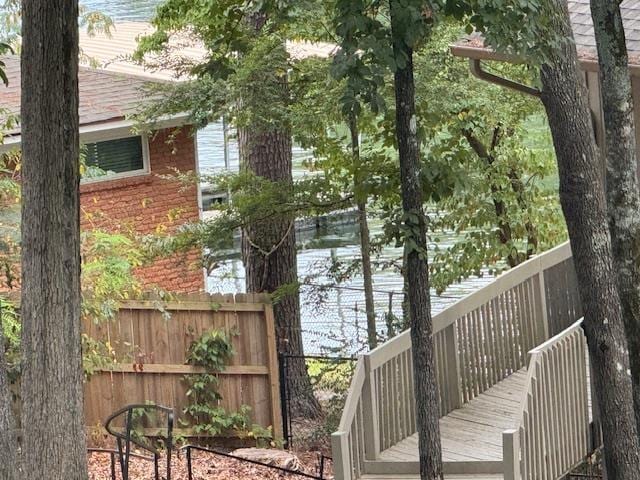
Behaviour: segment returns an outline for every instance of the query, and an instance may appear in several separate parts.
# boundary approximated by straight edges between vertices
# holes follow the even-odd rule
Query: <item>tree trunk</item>
[[[246,291],[254,293],[273,293],[283,288],[287,289],[274,304],[274,313],[279,353],[290,356],[287,361],[286,387],[291,412],[296,416],[315,418],[320,417],[321,409],[312,388],[304,358],[298,285],[295,216],[283,216],[252,224],[242,231],[242,256],[246,274]],[[250,124],[238,127],[238,139],[241,168],[270,181],[292,184],[292,145],[290,128],[284,122],[277,126],[255,118]],[[273,95],[285,110],[288,105],[288,87],[286,77],[280,77],[272,88],[281,90],[280,96]],[[267,20],[266,14],[256,13],[248,19],[249,26],[259,35]],[[273,65],[274,71],[287,71],[287,65]],[[283,41],[281,48],[286,48]]]
[[[289,286],[294,289],[298,281],[295,223],[295,217],[272,218],[267,221],[251,225],[244,229],[242,247],[243,257],[246,273],[246,292],[263,292],[272,293],[283,287]],[[320,406],[313,393],[304,359],[299,357],[304,354],[303,349],[299,295],[296,288],[296,293],[287,292],[274,303],[274,313],[279,353],[295,357],[287,360],[288,367],[286,380],[291,409],[295,415],[316,418],[320,413]],[[292,182],[292,149],[290,131],[275,131],[260,133],[254,127],[239,128],[239,145],[243,168],[247,168],[255,174],[275,182]]]
[[[364,290],[365,298],[365,306],[367,322],[367,333],[369,349],[372,350],[377,346],[377,331],[375,310],[373,288],[373,280],[371,260],[371,249],[370,234],[367,215],[366,194],[356,193],[358,216]],[[354,190],[358,191],[362,176],[362,169],[360,153],[359,131],[357,123],[357,119],[354,114],[349,122],[354,172]]]
[[[628,344],[636,417],[640,432],[640,266],[637,262],[640,257],[640,197],[638,184],[635,130],[632,92],[625,38],[619,3],[608,0],[591,0],[591,7],[599,56],[600,78],[606,137],[607,175],[607,204],[612,242],[612,251]]]
[[[79,163],[78,74],[78,0],[23,0],[22,33],[22,86],[21,109],[22,133],[22,278],[21,305],[22,327],[22,391],[23,467],[25,479],[44,479],[87,480],[87,473],[83,405],[80,309]]]
[[[372,350],[378,346],[376,318],[373,288],[373,277],[371,259],[371,245],[367,214],[367,207],[365,201],[358,201],[357,204],[359,227],[360,242],[362,265],[363,279],[367,325],[367,332],[369,349]]]
[[[575,44],[566,42],[561,49],[541,70],[543,89],[542,99],[548,115],[558,162],[560,181],[560,199],[568,227],[584,313],[584,328],[587,339],[597,403],[600,407],[607,474],[610,479],[640,479],[640,462],[636,424],[634,413],[631,381],[626,372],[627,359],[624,329],[611,252],[611,241],[607,224],[606,207],[599,152],[596,146],[586,94],[586,87],[579,68]],[[557,31],[568,38],[572,36],[566,1],[555,0],[560,13]]]
[[[404,42],[404,31],[400,19],[402,15],[402,1],[390,0],[392,39],[395,58],[405,59],[407,65],[394,71],[394,84],[396,107],[396,137],[399,153],[402,199],[404,217],[405,241],[409,246],[406,257],[406,277],[408,285],[408,303],[411,335],[419,451],[420,474],[422,480],[443,479],[443,472],[439,424],[439,395],[437,386],[432,337],[432,324],[426,238],[426,220],[423,208],[420,175],[421,168],[415,109],[415,89],[413,69],[413,50]]]
[[[5,343],[2,319],[2,307],[0,304],[0,479],[7,480],[17,480],[17,473],[16,469],[18,458],[18,451],[16,441],[13,417],[11,395],[7,372],[7,368],[5,356]]]

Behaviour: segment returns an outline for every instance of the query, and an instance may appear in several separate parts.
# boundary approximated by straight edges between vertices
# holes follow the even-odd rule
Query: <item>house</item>
[[[590,9],[590,0],[569,0],[568,4],[573,32],[580,62],[588,90],[588,97],[593,119],[597,142],[600,146],[604,145],[604,123],[598,74],[597,52],[594,32]],[[506,55],[498,53],[484,46],[482,37],[473,35],[452,46],[451,50],[454,55],[470,59],[471,71],[479,78],[527,93],[532,93],[529,88],[485,72],[482,68],[482,61],[505,61],[513,63],[523,62],[522,60]],[[640,0],[624,0],[621,4],[621,10],[625,29],[635,109],[635,119],[636,125],[640,125]],[[640,127],[636,131],[636,140],[640,146]]]
[[[200,220],[199,185],[187,186],[166,178],[176,171],[197,171],[196,136],[184,115],[163,119],[154,126],[155,130],[149,134],[139,134],[132,131],[133,122],[127,117],[136,111],[142,99],[141,89],[148,79],[129,73],[118,73],[81,67],[79,73],[79,98],[80,138],[85,150],[86,171],[81,181],[81,228],[95,227],[108,230],[129,229],[139,234],[149,234],[158,231],[171,232],[181,225]],[[187,293],[205,290],[205,274],[199,263],[200,255],[196,250],[161,260],[139,269],[138,275],[146,287],[157,286],[171,292]],[[20,110],[20,59],[16,56],[4,56],[9,87],[0,87],[0,107],[16,115]],[[20,146],[20,130],[17,128],[6,133],[0,153]]]

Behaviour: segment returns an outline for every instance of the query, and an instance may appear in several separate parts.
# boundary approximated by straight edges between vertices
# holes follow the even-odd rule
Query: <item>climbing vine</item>
[[[191,344],[187,356],[186,363],[190,365],[205,368],[207,373],[192,375],[187,375],[183,378],[188,387],[187,392],[188,404],[182,411],[191,421],[180,421],[185,426],[192,425],[194,434],[216,436],[231,434],[236,435],[241,438],[253,439],[258,446],[275,446],[271,427],[265,428],[251,422],[251,408],[243,404],[238,411],[228,411],[220,405],[222,397],[219,391],[219,382],[218,373],[224,370],[235,353],[232,344],[232,339],[238,332],[227,333],[223,331],[214,329],[206,332]]]

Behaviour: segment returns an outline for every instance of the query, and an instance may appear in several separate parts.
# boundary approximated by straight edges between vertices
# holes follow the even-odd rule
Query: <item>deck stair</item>
[[[560,478],[591,451],[588,361],[580,320],[582,315],[570,246],[565,244],[532,259],[496,278],[493,282],[433,317],[435,359],[440,396],[439,409],[445,479],[450,480],[554,480]],[[411,349],[409,332],[405,332],[359,358],[338,431],[332,435],[332,447],[337,480],[406,480],[418,478],[419,469]]]

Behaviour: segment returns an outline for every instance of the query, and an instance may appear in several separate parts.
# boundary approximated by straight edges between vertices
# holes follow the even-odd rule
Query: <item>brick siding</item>
[[[159,229],[170,232],[180,225],[199,220],[197,186],[186,186],[174,180],[167,180],[159,176],[174,174],[174,168],[182,172],[194,171],[196,167],[196,154],[193,136],[184,128],[170,144],[166,144],[172,130],[162,130],[149,137],[150,174],[109,181],[98,182],[81,185],[81,229],[91,226],[113,230],[121,228],[130,229],[141,234],[153,233]],[[200,254],[196,251],[158,260],[150,265],[140,268],[136,273],[146,287],[157,286],[168,291],[183,293],[204,290],[204,276],[199,264]]]

